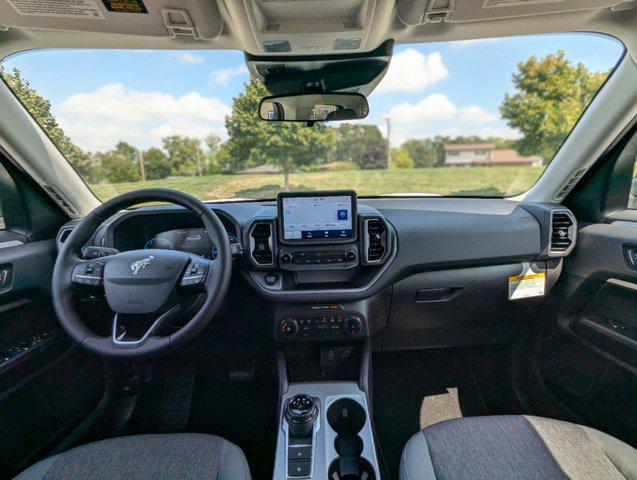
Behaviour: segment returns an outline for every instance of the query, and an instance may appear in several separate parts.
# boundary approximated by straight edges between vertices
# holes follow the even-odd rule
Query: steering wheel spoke
[[[119,313],[115,313],[112,324],[112,340],[114,348],[123,348],[127,349],[138,348],[145,344],[147,340],[159,332],[168,319],[181,310],[181,305],[176,305],[167,311],[161,314],[140,337],[133,339],[127,339],[127,330],[120,321]]]

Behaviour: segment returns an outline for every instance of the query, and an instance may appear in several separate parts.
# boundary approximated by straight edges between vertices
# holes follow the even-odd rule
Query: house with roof
[[[523,156],[513,149],[498,149],[494,143],[476,143],[472,144],[444,144],[444,166],[529,166],[536,167],[542,165],[542,158],[535,156]]]

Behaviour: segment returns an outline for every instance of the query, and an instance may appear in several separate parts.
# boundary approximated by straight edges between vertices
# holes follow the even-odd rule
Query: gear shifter
[[[304,394],[300,394],[291,398],[286,405],[284,416],[288,424],[290,437],[295,438],[309,438],[312,434],[313,426],[318,414],[318,409],[315,401],[311,396]]]

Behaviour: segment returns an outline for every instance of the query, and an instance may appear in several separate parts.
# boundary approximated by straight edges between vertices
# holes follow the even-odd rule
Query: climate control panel
[[[358,338],[364,338],[365,334],[365,325],[363,317],[359,313],[345,312],[335,312],[323,315],[303,316],[291,316],[284,318],[278,322],[276,335],[278,340],[283,341],[332,340],[350,340]]]
[[[356,244],[341,247],[335,246],[314,246],[310,248],[307,246],[284,246],[279,250],[278,259],[278,264],[281,269],[286,270],[306,271],[309,270],[339,270],[353,268],[359,265],[360,261],[359,256],[359,252]]]

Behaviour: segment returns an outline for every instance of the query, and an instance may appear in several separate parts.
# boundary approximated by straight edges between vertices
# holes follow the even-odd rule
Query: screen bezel
[[[278,218],[277,218],[279,242],[283,244],[309,245],[310,244],[336,244],[351,243],[356,241],[358,237],[357,196],[355,190],[333,190],[329,191],[313,191],[291,192],[279,192],[277,196],[277,206]],[[304,239],[284,239],[284,225],[283,202],[283,198],[314,197],[316,196],[328,197],[331,196],[349,196],[351,199],[352,236],[347,238],[334,238]]]

